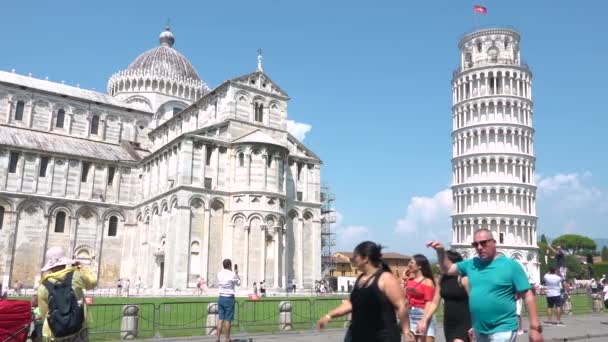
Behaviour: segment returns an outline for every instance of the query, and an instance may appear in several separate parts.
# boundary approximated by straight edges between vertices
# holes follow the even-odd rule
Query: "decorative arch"
[[[54,217],[57,213],[59,211],[65,211],[68,215],[69,216],[74,216],[74,213],[72,209],[67,203],[63,202],[59,202],[54,204],[50,206],[48,210],[47,215]]]
[[[196,196],[193,196],[189,199],[188,204],[192,209],[204,210],[206,208],[205,205],[205,200],[202,196],[198,195],[194,195]]]
[[[277,218],[274,214],[270,214],[265,217],[264,221],[268,227],[272,227],[277,226],[278,222],[278,220]],[[271,223],[273,224],[268,224]]]
[[[225,208],[225,204],[223,199],[218,197],[215,197],[211,199],[210,204],[210,208],[216,210],[217,210],[218,206],[220,206],[223,208]],[[214,207],[215,205],[215,209]]]
[[[258,219],[260,222],[264,223],[263,217],[258,213],[253,213],[248,216],[246,221],[250,224],[254,219]]]
[[[247,103],[250,101],[250,97],[249,93],[243,90],[242,90],[235,92],[234,98],[236,101],[241,102],[246,101]]]
[[[159,207],[158,203],[153,203],[151,209],[151,211],[152,215],[159,215]]]
[[[242,213],[238,212],[240,213],[236,213],[231,217],[230,221],[232,224],[236,224],[236,221],[240,219],[244,220],[243,221],[243,222],[247,222],[247,220],[246,216]]]
[[[118,209],[109,209],[105,211],[102,218],[104,222],[110,218],[111,216],[115,216],[119,217],[121,222],[125,222],[126,218],[126,216],[122,210]],[[138,214],[141,215],[141,214],[142,213]]]
[[[299,212],[295,209],[291,209],[288,213],[288,217],[293,220],[293,219],[298,218],[300,217]]]
[[[16,208],[16,211],[20,213],[24,211],[24,210],[28,208],[35,207],[40,209],[44,212],[46,212],[45,207],[42,202],[32,199],[25,199],[18,204]]]
[[[0,196],[0,206],[4,208],[5,212],[8,211],[13,211],[13,203],[9,200],[5,198]]]

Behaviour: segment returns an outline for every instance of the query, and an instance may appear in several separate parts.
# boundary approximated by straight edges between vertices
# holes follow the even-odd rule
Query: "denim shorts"
[[[235,299],[234,297],[220,296],[218,302],[218,306],[219,320],[231,322],[234,318],[234,313]]]
[[[436,322],[434,314],[431,319],[427,325],[427,329],[426,334],[417,334],[416,331],[418,323],[422,318],[424,314],[424,309],[415,307],[411,307],[409,311],[410,329],[415,335],[422,335],[431,337],[435,337],[435,330]]]

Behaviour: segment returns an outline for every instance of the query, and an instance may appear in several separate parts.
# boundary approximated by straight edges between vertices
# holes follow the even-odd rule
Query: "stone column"
[[[48,170],[48,171],[47,175],[48,179],[46,194],[51,196],[53,187],[54,179],[55,158],[53,157],[49,157]]]
[[[280,233],[281,229],[278,225],[272,228],[274,236],[274,245],[273,243],[274,251],[274,267],[273,286],[275,289],[279,288],[279,263],[280,253],[281,235]]]
[[[6,225],[8,232],[5,233],[8,238],[8,246],[6,253],[3,281],[3,284],[11,285],[11,280],[13,264],[17,234],[17,230],[19,218],[19,213],[12,210],[5,212],[5,225],[6,223],[6,218],[10,216],[10,225]]]
[[[32,190],[33,194],[38,192],[38,187],[40,171],[41,161],[41,155],[36,155],[35,158],[35,173],[32,186]],[[47,175],[44,176],[48,176],[48,170],[47,171]],[[48,164],[47,167],[48,168]]]
[[[210,209],[205,207],[204,211],[203,234],[202,258],[201,269],[201,273],[206,279],[209,284],[208,266],[209,258],[209,242],[210,238],[209,234],[210,228]],[[203,163],[205,162],[203,159]]]
[[[298,231],[297,232],[299,238],[298,241],[297,251],[298,253],[298,264],[297,262],[298,267],[297,272],[298,272],[297,281],[298,282],[297,287],[301,289],[303,288],[303,262],[304,264],[303,251],[304,247],[303,240],[303,219],[298,217],[297,222]]]
[[[70,247],[69,251],[66,251],[69,257],[73,257],[74,252],[76,244],[78,225],[77,227],[78,220],[77,213],[75,213],[74,216],[69,216],[70,222]],[[98,218],[99,221],[102,218]]]
[[[268,158],[272,158],[272,156],[270,156],[266,153],[263,154],[264,166],[264,190],[268,190]]]
[[[96,173],[98,165],[95,163],[91,162],[92,174],[91,178],[89,180],[89,178],[86,180],[90,181],[90,191],[88,195],[89,200],[93,198],[96,200],[99,198],[94,198],[94,192],[95,180]]]
[[[174,232],[173,236],[167,238],[168,244],[173,249],[166,252],[165,267],[166,281],[164,287],[182,288],[186,288],[188,284],[188,263],[190,251],[190,239],[191,231],[190,220],[191,210],[188,205],[170,209],[178,211],[174,217],[175,221]]]
[[[20,193],[22,190],[23,182],[25,166],[26,164],[26,153],[21,152],[20,154],[19,152],[19,160],[17,165],[19,166],[20,164],[20,167],[18,167],[19,177],[18,181],[19,183],[18,188]]]
[[[33,124],[33,114],[34,104],[34,100],[33,98],[28,102],[30,102],[29,104],[27,122],[28,127],[31,128]]]
[[[280,175],[281,166],[280,165],[280,160],[281,162],[280,156],[276,155],[274,157],[274,162],[276,178],[275,182],[276,184],[276,191],[279,192],[280,192],[281,188],[280,183],[281,180]]]
[[[206,170],[207,150],[207,145],[203,145],[201,149],[202,160],[201,165],[202,165],[201,170],[201,186],[204,187],[205,185]]]
[[[9,124],[11,120],[12,114],[13,116],[13,111],[15,110],[15,106],[14,101],[10,101],[9,99],[8,104],[8,112],[6,118],[6,123]]]
[[[227,186],[229,186],[233,190],[236,183],[236,166],[237,168],[236,159],[237,157],[232,151],[229,156],[230,159],[228,165],[226,165],[226,169],[228,170],[228,182]]]
[[[192,171],[193,164],[192,162],[194,149],[193,145],[193,141],[190,139],[186,139],[182,141],[181,146],[179,150],[179,158],[178,163],[180,167],[178,168],[177,183],[179,185],[183,184],[188,185],[192,184]]]
[[[104,236],[103,231],[104,222],[102,218],[99,218],[96,229],[95,250],[93,251],[94,255],[92,257],[92,265],[96,266],[90,270],[99,278],[101,263],[102,249]],[[120,220],[124,222],[121,217]]]
[[[219,175],[220,163],[220,146],[216,146],[216,150],[215,167],[215,175],[213,183],[213,189],[218,189],[219,179],[220,173]]]
[[[52,216],[52,213],[49,215],[44,214],[44,218],[47,220],[46,229],[43,234],[44,238],[44,239],[40,245],[39,253],[39,257],[37,265],[40,270],[44,265],[45,261],[45,255],[47,247],[48,241],[48,237],[50,228],[50,224]],[[38,283],[39,280],[42,273],[41,271],[37,277],[35,282]]]
[[[243,226],[245,237],[245,254],[244,252],[245,260],[244,271],[243,275],[244,277],[244,281],[242,285],[241,286],[247,287],[249,282],[249,276],[248,278],[249,272],[249,247],[250,229],[251,227],[247,225]]]
[[[251,189],[251,162],[252,154],[250,150],[246,155],[245,153],[245,165],[247,169],[247,189]]]
[[[260,225],[261,232],[260,247],[261,251],[260,262],[261,263],[260,268],[260,281],[265,281],[266,259],[266,235],[267,229],[266,225]]]
[[[281,250],[282,270],[281,268],[282,278],[282,287],[287,288],[286,261],[287,250],[288,250],[286,242],[286,236],[287,231],[285,227],[285,226],[281,227],[280,226],[281,232],[281,246],[282,246]]]

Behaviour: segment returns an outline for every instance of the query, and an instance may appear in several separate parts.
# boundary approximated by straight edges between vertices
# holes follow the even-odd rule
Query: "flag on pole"
[[[474,11],[477,13],[483,14],[487,14],[487,8],[483,6],[479,5],[474,5]]]

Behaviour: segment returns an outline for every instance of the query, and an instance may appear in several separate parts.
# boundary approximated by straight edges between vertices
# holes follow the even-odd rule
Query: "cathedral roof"
[[[127,150],[119,145],[112,144],[56,134],[8,126],[0,126],[0,145],[12,146],[32,150],[79,156],[86,158],[100,159],[110,161],[138,161]],[[141,153],[143,158],[147,152],[142,151],[136,151]]]
[[[6,83],[39,90],[60,95],[64,95],[75,98],[103,104],[111,106],[129,109],[140,112],[149,112],[138,107],[116,99],[106,94],[90,90],[80,88],[37,78],[4,71],[0,71],[0,83]]]
[[[187,80],[202,81],[191,62],[173,47],[175,38],[168,26],[165,31],[161,33],[159,39],[160,45],[143,53],[139,56],[128,66],[127,71],[141,72],[160,77]]]
[[[113,75],[108,82],[108,92],[113,96],[119,93],[134,93],[153,91],[184,98],[191,100],[196,100],[209,90],[208,86],[201,79],[190,61],[174,48],[175,37],[168,26],[159,36],[159,46],[144,52],[135,59],[127,68]]]
[[[233,139],[233,143],[258,143],[274,145],[279,146],[284,146],[273,138],[259,130],[256,130],[252,132],[244,135],[234,140]]]

